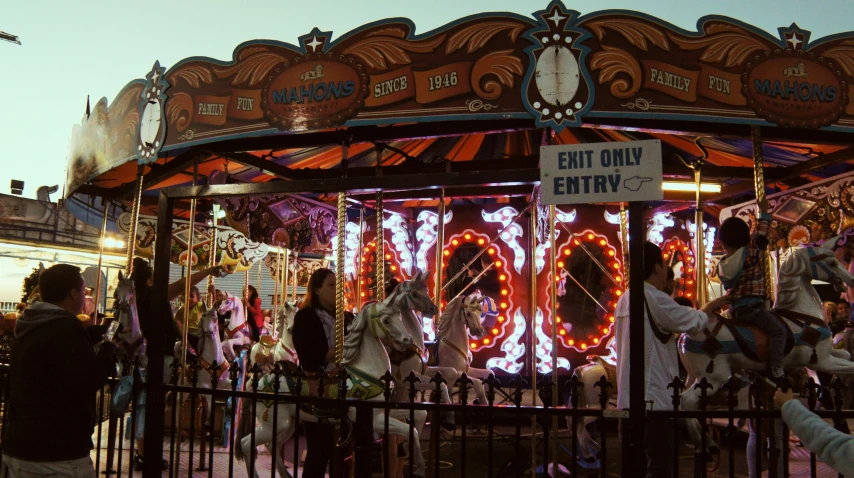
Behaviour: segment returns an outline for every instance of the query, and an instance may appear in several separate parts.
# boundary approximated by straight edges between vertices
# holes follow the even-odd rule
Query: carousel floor
[[[195,470],[199,462],[199,445],[197,440],[194,447],[194,458],[195,466],[192,473],[189,469],[189,441],[181,443],[180,464],[177,475],[198,478],[209,476],[247,478],[245,464],[235,461],[233,475],[229,474],[229,452],[227,448],[215,447],[212,472]],[[513,426],[502,425],[495,428],[493,476],[514,476],[511,458],[514,453]],[[467,437],[466,475],[470,477],[487,477],[487,436],[484,430],[469,430]],[[440,448],[441,476],[454,476],[460,472],[459,464],[461,457],[459,430],[457,436],[445,434]],[[810,477],[808,450],[798,446],[794,439],[790,459],[790,477]],[[608,476],[620,477],[619,441],[615,433],[609,433],[608,444]],[[745,456],[746,433],[740,433],[736,440],[735,459],[736,466],[735,477],[748,477]],[[692,477],[693,449],[685,444],[680,450],[680,477]],[[141,472],[130,471],[129,467],[132,454],[128,452],[130,442],[123,439],[120,470],[122,476],[141,477]],[[271,456],[262,448],[256,459],[258,472],[261,477],[271,476]],[[708,477],[727,476],[728,457],[728,447],[724,444],[720,460],[720,469],[714,472],[710,471]],[[530,457],[531,443],[530,426],[525,432],[523,428],[522,453],[526,460]],[[834,477],[838,475],[826,465],[818,463],[817,477]],[[104,471],[106,459],[106,437],[102,437],[99,473]],[[579,471],[579,476],[598,476],[598,470]],[[423,444],[425,455],[429,452],[426,439],[429,435],[429,423],[424,433],[425,440]],[[164,458],[168,458],[169,441],[164,439]],[[289,442],[285,455],[292,458],[293,452]],[[305,443],[301,439],[300,449],[305,450]],[[96,451],[92,452],[92,460],[96,461]],[[566,466],[567,461],[564,456],[560,461]],[[292,469],[291,460],[286,460],[288,467]],[[561,436],[565,436],[568,432],[562,429]],[[569,444],[569,437],[561,441]],[[528,470],[528,460],[523,465]],[[523,476],[530,476],[529,470]],[[379,472],[373,476],[383,476]],[[558,476],[568,476],[559,472]],[[118,463],[113,469],[118,469]]]

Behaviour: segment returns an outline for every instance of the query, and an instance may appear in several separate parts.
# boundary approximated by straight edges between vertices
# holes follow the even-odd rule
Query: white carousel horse
[[[434,375],[438,370],[452,387],[464,372],[468,377],[479,380],[472,380],[475,396],[481,405],[487,403],[482,381],[492,375],[492,371],[485,369],[478,369],[470,367],[472,356],[469,346],[469,331],[475,336],[483,336],[484,330],[481,320],[483,313],[482,303],[484,299],[478,290],[466,297],[458,297],[450,302],[441,316],[437,332],[437,342],[436,349],[438,356],[436,363],[438,367],[428,367],[426,375]]]
[[[433,367],[433,375],[427,376],[428,368],[425,363],[425,350],[423,324],[416,312],[432,316],[437,313],[438,309],[430,297],[426,281],[429,273],[419,271],[413,278],[398,285],[396,291],[403,295],[397,306],[404,326],[412,338],[413,342],[411,347],[402,353],[394,351],[389,351],[392,365],[392,374],[398,382],[391,400],[405,403],[409,402],[409,384],[404,381],[413,371],[420,382],[416,382],[415,390],[431,392],[435,390],[435,385],[430,381],[436,370],[441,372],[443,377],[459,376],[458,371],[448,368]],[[447,384],[442,384],[440,388],[440,403],[451,403]],[[449,425],[453,424],[453,412],[447,416],[446,421]],[[423,430],[424,422],[416,425],[419,432]],[[409,411],[403,411],[407,417]]]
[[[242,300],[225,291],[225,297],[217,310],[220,315],[231,311],[230,318],[226,326],[225,335],[227,337],[222,344],[223,352],[230,361],[235,361],[237,357],[234,351],[234,347],[240,347],[252,344],[249,327],[247,323],[247,318]]]
[[[258,364],[265,374],[271,373],[276,362],[290,362],[298,365],[298,360],[293,343],[292,330],[297,308],[286,301],[279,311],[276,323],[276,336],[263,335],[260,342],[253,345],[250,352],[251,364]]]
[[[812,280],[826,281],[840,288],[843,284],[854,285],[854,278],[837,260],[832,249],[838,238],[834,237],[825,241],[821,246],[802,248],[791,252],[781,265],[778,278],[777,294],[773,311],[784,318],[790,334],[783,365],[786,369],[806,367],[815,371],[833,374],[854,374],[854,362],[849,361],[847,352],[843,350],[834,350],[830,339],[831,333],[823,318],[820,298],[811,284]],[[716,336],[723,347],[714,360],[713,372],[706,372],[710,359],[703,351],[702,344],[706,338],[704,333],[681,337],[679,351],[690,378],[696,383],[704,377],[712,387],[708,395],[717,392],[735,370],[751,370],[762,371],[766,369],[765,363],[756,359],[755,352],[746,354],[739,344],[741,337],[736,338],[728,327],[722,327]],[[701,393],[698,387],[690,387],[682,395],[682,409],[695,410],[698,405]],[[735,327],[742,336],[758,337],[764,334],[756,328]],[[689,421],[689,431],[694,439],[699,437],[699,424],[695,421]],[[805,333],[817,336],[814,350],[803,338]],[[706,328],[714,330],[718,319],[711,316]]]
[[[391,369],[389,359],[381,340],[391,343],[395,349],[402,352],[411,346],[412,339],[397,316],[396,305],[401,296],[394,292],[383,302],[375,302],[366,304],[350,325],[344,344],[342,365],[350,377],[347,381],[347,397],[373,401],[383,401],[383,386],[379,378]],[[235,450],[235,456],[239,459],[245,459],[252,450],[251,427],[256,423],[252,416],[252,399],[244,399],[241,408],[238,438],[240,445]],[[269,446],[273,438],[273,422],[272,403],[258,400],[256,407],[259,424],[255,434],[255,444]],[[295,405],[282,403],[278,407],[276,429],[278,433],[277,443],[283,443],[293,435],[294,427]],[[412,445],[415,452],[412,457],[416,475],[424,476],[425,466],[420,444],[419,434],[416,428]],[[389,435],[404,437],[408,442],[410,430],[408,425],[390,416],[389,423]],[[384,434],[384,411],[377,407],[373,412],[373,431]],[[276,458],[276,468],[281,476],[290,477],[279,453],[273,453]],[[282,375],[279,379],[280,393],[290,393],[290,377]],[[261,381],[260,391],[271,391],[274,375],[266,375]],[[318,422],[317,417],[301,408],[300,421]],[[258,478],[257,471],[250,469],[250,460],[246,460],[248,475]],[[427,419],[425,411],[416,411],[416,421]],[[355,409],[351,408],[348,413],[349,419],[355,421]],[[334,377],[328,383],[334,383]]]
[[[138,356],[144,369],[147,365],[146,348],[146,342],[139,325],[134,282],[131,277],[125,277],[120,270],[118,277],[118,282],[114,294],[114,302],[115,318],[121,325],[122,329],[115,337],[117,344],[119,361],[126,359],[131,361]]]
[[[231,389],[231,381],[228,377],[229,363],[224,357],[222,344],[220,340],[217,310],[211,309],[203,314],[199,322],[200,336],[198,343],[197,356],[200,366],[196,388],[210,389],[212,382],[211,368],[216,364],[218,377],[217,389]]]

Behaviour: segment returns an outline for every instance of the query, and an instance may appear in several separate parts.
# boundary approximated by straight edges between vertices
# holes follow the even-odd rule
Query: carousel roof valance
[[[390,19],[368,24],[340,36],[315,28],[292,44],[266,40],[250,41],[237,46],[230,62],[192,56],[167,69],[156,63],[144,79],[131,81],[110,104],[102,98],[81,124],[74,127],[70,145],[67,192],[130,200],[140,166],[146,191],[189,182],[194,163],[203,178],[222,170],[235,182],[317,178],[315,171],[341,167],[342,143],[348,147],[350,168],[423,165],[431,163],[481,161],[469,169],[506,168],[507,161],[535,168],[544,128],[551,127],[557,144],[661,138],[665,156],[664,176],[690,176],[692,171],[673,158],[674,153],[690,160],[706,155],[705,177],[721,180],[725,191],[709,200],[718,203],[750,190],[753,153],[747,125],[762,125],[767,181],[782,190],[844,172],[854,155],[845,133],[854,132],[854,110],[849,96],[854,74],[854,32],[815,40],[794,23],[774,36],[737,20],[718,16],[702,17],[694,33],[636,11],[606,11],[581,14],[556,1],[529,17],[504,12],[470,16],[420,35],[408,19]]]

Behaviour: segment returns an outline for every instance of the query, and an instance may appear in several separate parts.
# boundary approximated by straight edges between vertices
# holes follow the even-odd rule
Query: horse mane
[[[459,304],[464,298],[460,296],[450,302],[442,313],[440,317],[437,333],[437,337],[442,338],[447,337],[451,329],[452,319],[456,317],[456,314],[460,314],[460,309]]]
[[[365,304],[347,329],[347,333],[345,337],[343,349],[343,356],[341,364],[347,364],[355,361],[359,354],[361,342],[369,320],[369,307],[379,301],[370,301]]]
[[[801,275],[809,268],[808,248],[800,248],[790,253],[781,264],[778,276],[777,291],[774,308],[781,309],[786,309],[791,307],[795,302],[799,294],[802,293],[802,286]]]

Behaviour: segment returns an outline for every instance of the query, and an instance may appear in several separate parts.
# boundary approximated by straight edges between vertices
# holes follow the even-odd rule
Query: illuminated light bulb
[[[391,258],[391,254],[386,254],[385,257],[386,260],[390,260]]]
[[[448,251],[447,249],[443,251],[443,255],[448,256],[450,255],[450,251]]]
[[[671,245],[669,246],[670,250],[675,250],[675,245]]]
[[[615,292],[618,297],[622,295],[622,292],[619,290],[618,290]]]
[[[488,250],[488,254],[492,255],[495,254],[495,249],[491,248],[489,249]]]
[[[508,295],[508,290],[504,289],[502,291],[501,289],[501,294],[504,296]]]
[[[663,256],[664,259],[669,259],[669,253],[664,253]]]
[[[497,335],[500,332],[498,328],[493,328],[492,331],[493,335]]]
[[[499,316],[497,320],[498,320],[499,323],[503,323],[505,319],[504,318],[503,316]]]
[[[590,233],[588,233],[587,238],[589,240],[593,240],[594,238],[594,234]]]
[[[389,268],[393,271],[396,271],[397,270],[397,266],[393,265]]]
[[[593,343],[598,345],[599,343],[599,339],[597,338],[593,338]]]
[[[504,302],[503,301],[500,305],[502,309],[506,309],[508,308],[508,304]]]
[[[686,295],[688,298],[692,297],[692,294],[691,293],[687,293]]]
[[[619,270],[620,266],[619,267],[619,263],[616,263],[616,262],[612,264],[612,266],[615,270]]]
[[[559,268],[563,268],[565,264],[563,263],[565,262],[558,262],[557,265]]]
[[[686,252],[688,251],[688,247],[687,246],[683,246],[683,251]]]
[[[481,238],[479,239],[477,240],[479,241],[477,241],[479,245],[483,245],[485,242],[485,240]]]
[[[693,285],[693,281],[690,281],[690,280],[686,283],[689,285]]]
[[[574,246],[575,245],[579,245],[580,243],[577,239],[573,241]]]
[[[573,346],[574,346],[575,342],[573,339],[571,339],[568,341],[568,345]]]
[[[557,283],[559,283],[563,280],[562,279],[561,277],[557,277],[555,278]]]
[[[565,329],[561,329],[559,332],[560,335],[566,335],[566,331]]]
[[[502,262],[500,261],[496,261],[495,263],[496,267],[500,267],[502,266]]]
[[[471,234],[468,234],[468,233],[464,235],[464,237],[466,240],[470,240],[471,238]]]
[[[460,242],[456,239],[453,239],[452,241],[452,245],[457,246],[459,243]]]
[[[607,241],[603,239],[599,241],[600,246],[605,246],[607,243]]]
[[[506,275],[502,274],[499,277],[500,280],[502,281],[506,280]]]
[[[607,335],[608,334],[610,333],[610,329],[608,328],[603,328],[602,330],[603,334]]]
[[[564,248],[564,252],[563,250],[565,256],[569,256],[571,253],[570,249],[566,248],[565,250]]]
[[[475,349],[477,346],[477,344],[475,343],[471,343],[470,346],[471,349]]]
[[[620,276],[616,276],[615,278],[616,282],[621,283],[622,281],[622,277]]]
[[[363,285],[366,283],[364,282],[366,281],[362,280],[360,281],[361,285]]]
[[[615,255],[615,251],[613,250],[609,250],[608,252],[609,256],[614,257]]]
[[[490,343],[490,339],[488,338],[484,338],[483,341],[484,345],[488,345]]]
[[[582,343],[581,345],[581,349],[584,350],[588,349],[587,348],[587,344],[586,343]]]
[[[361,292],[360,296],[363,297],[365,297],[366,293],[365,295],[365,292]]]
[[[615,318],[616,317],[612,316],[610,317],[609,318],[609,322],[613,323],[615,322]]]
[[[559,324],[562,320],[560,316],[557,316],[556,319],[556,320]]]

